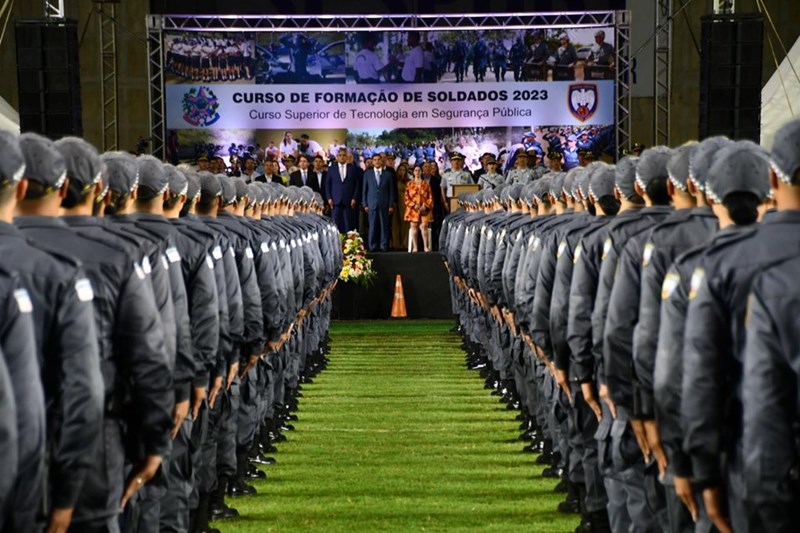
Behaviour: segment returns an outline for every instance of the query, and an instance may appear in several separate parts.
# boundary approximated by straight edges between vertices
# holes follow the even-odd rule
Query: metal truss
[[[148,33],[147,38],[148,60],[148,76],[150,84],[150,124],[152,155],[164,160],[165,132],[164,67],[163,38],[160,16],[148,15],[147,20]]]
[[[655,22],[655,33],[654,54],[655,64],[654,73],[655,77],[654,82],[654,145],[670,145],[670,116],[671,66],[672,6],[672,0],[657,0]]]
[[[148,15],[147,20],[147,38],[152,155],[163,159],[165,155],[165,102],[163,32],[281,32],[303,30],[316,32],[429,30],[433,31],[456,30],[522,30],[553,27],[570,28],[614,27],[616,48],[616,100],[615,111],[617,148],[631,149],[631,70],[630,13],[626,11],[595,11],[591,12],[532,13],[441,15],[322,15],[295,17],[290,16],[228,15]]]
[[[44,0],[43,4],[45,17],[50,18],[65,18],[65,13],[64,0]]]
[[[117,64],[115,3],[108,3],[104,6],[101,0],[97,4],[100,38],[101,88],[103,144],[103,151],[118,150],[118,85]]]
[[[466,30],[531,29],[553,27],[563,27],[582,28],[614,25],[615,11],[594,11],[589,12],[533,13],[477,14],[449,15],[324,15],[302,16],[250,15],[163,15],[161,25],[163,31],[273,32],[299,30],[313,30],[319,32],[363,31],[380,30],[446,30],[451,29]]]
[[[631,118],[632,96],[631,88],[633,83],[631,68],[630,11],[618,11],[615,22],[616,76],[616,102],[615,109],[616,139],[617,151],[624,150],[631,151],[631,140],[632,122]]]

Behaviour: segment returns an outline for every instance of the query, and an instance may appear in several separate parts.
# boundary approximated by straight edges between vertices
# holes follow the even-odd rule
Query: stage
[[[408,319],[447,319],[452,317],[451,303],[447,273],[439,253],[422,253],[388,252],[368,255],[378,276],[373,285],[368,288],[363,288],[350,283],[339,282],[333,296],[332,318],[336,320],[375,319],[385,319],[390,317],[394,294],[396,277],[399,273],[402,277]]]

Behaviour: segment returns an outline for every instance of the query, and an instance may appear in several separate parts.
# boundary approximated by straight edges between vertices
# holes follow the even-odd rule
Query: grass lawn
[[[532,455],[522,453],[514,413],[509,411],[484,389],[478,375],[465,369],[457,335],[447,332],[452,324],[444,321],[335,322],[331,334],[333,340],[329,368],[304,388],[295,432],[287,432],[288,441],[278,445],[277,464],[266,467],[268,479],[255,483],[259,495],[227,500],[243,514],[238,520],[213,523],[225,533],[279,531],[372,532],[389,531],[503,531],[567,532],[575,529],[579,518],[554,511],[562,496],[552,492],[556,480],[542,478]]]

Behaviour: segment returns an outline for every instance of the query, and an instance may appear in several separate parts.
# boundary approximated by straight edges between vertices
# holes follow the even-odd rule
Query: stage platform
[[[350,283],[339,282],[333,296],[332,318],[336,320],[375,319],[383,319],[390,318],[397,273],[402,276],[408,319],[448,319],[452,317],[451,301],[447,273],[439,253],[422,253],[388,252],[368,255],[378,276],[373,285],[368,288],[363,288]]]

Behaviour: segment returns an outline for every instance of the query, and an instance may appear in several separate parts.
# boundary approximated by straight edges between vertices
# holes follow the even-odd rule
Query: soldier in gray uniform
[[[486,172],[481,174],[478,180],[478,183],[482,189],[494,189],[496,188],[505,182],[505,178],[501,174],[497,173],[497,162],[493,155],[486,161]]]
[[[450,156],[451,168],[442,175],[442,189],[443,201],[445,205],[449,205],[449,199],[453,197],[453,185],[471,184],[474,183],[472,176],[469,171],[463,168],[464,162],[464,156],[457,152],[453,152]]]
[[[603,30],[599,30],[594,34],[595,42],[591,48],[590,54],[588,58],[587,63],[591,65],[612,66],[614,62],[614,47],[605,42],[605,33]]]
[[[680,413],[684,328],[692,274],[708,243],[690,249],[677,256],[665,275],[660,294],[661,302],[658,337],[653,376],[653,394],[655,415],[658,426],[658,435],[652,434],[645,419],[645,425],[648,436],[648,445],[652,440],[654,449],[660,444],[663,449],[667,463],[667,502],[671,532],[709,532],[712,526],[702,503],[702,496],[696,497],[692,491],[690,479],[692,475],[691,463],[682,448],[683,431]],[[697,197],[700,204],[707,203],[704,191],[709,168],[717,151],[732,141],[722,137],[708,138],[698,144],[691,154],[688,167],[687,188]],[[736,236],[737,232],[748,228],[734,226],[715,233],[708,242],[712,245]],[[763,192],[764,198],[768,193],[768,188],[764,185]],[[675,175],[683,173],[676,170]]]
[[[34,499],[41,496],[42,471],[45,463],[45,403],[35,341],[34,326],[32,317],[33,305],[29,294],[17,276],[0,268],[0,348],[0,383],[4,390],[0,394],[0,448],[9,471],[0,483],[0,529],[17,530],[35,530],[35,514],[40,503]],[[19,507],[20,503],[32,507]]]
[[[743,396],[744,414],[744,477],[748,490],[748,525],[754,530],[790,532],[798,520],[797,447],[798,438],[797,414],[793,406],[797,393],[797,363],[800,341],[797,319],[798,293],[795,281],[800,268],[796,252],[795,257],[774,265],[756,277],[751,288],[744,358]],[[793,195],[795,199],[792,210],[796,213],[800,163],[800,123],[796,119],[777,131],[771,159],[771,181],[776,190],[776,198]]]
[[[515,164],[514,168],[510,169],[507,174],[505,183],[508,185],[519,183],[524,185],[534,180],[534,173],[528,166],[528,155],[524,150],[520,149],[516,155]]]
[[[716,218],[702,195],[695,196],[696,188],[689,186],[688,179],[690,158],[698,145],[691,142],[675,150],[667,165],[669,174],[668,191],[676,211],[652,229],[646,239],[640,260],[641,275],[638,319],[633,334],[633,360],[635,365],[633,379],[633,417],[642,421],[645,439],[648,444],[646,449],[657,463],[648,466],[646,483],[652,484],[666,481],[666,458],[658,439],[653,404],[653,374],[658,336],[662,284],[667,270],[679,254],[688,249],[708,241],[718,228]],[[666,509],[659,509],[662,528],[666,530],[676,519],[669,511],[677,506],[667,504]],[[666,496],[667,500],[676,498],[670,482]],[[627,268],[635,268],[633,257],[627,257]],[[682,506],[678,500],[677,505],[679,510]]]
[[[73,516],[73,522],[77,528],[107,528],[111,531],[118,530],[118,512],[132,495],[156,474],[167,451],[170,420],[172,373],[164,348],[163,332],[156,317],[155,304],[143,270],[123,249],[81,235],[55,216],[54,206],[65,206],[72,215],[90,216],[98,193],[106,188],[102,185],[101,162],[95,150],[81,139],[65,138],[54,145],[42,137],[26,136],[22,147],[33,173],[41,172],[37,164],[46,161],[66,169],[67,181],[63,200],[55,190],[38,197],[24,200],[19,207],[20,216],[15,222],[24,235],[55,253],[72,255],[83,262],[93,288],[101,369],[105,388],[105,415],[102,444],[97,450],[93,467],[88,473]],[[126,455],[124,446],[134,444],[134,434],[123,435],[124,428],[135,429],[142,456],[133,458],[137,465],[126,483],[124,468]],[[127,397],[136,404],[135,417],[123,417]]]
[[[607,510],[612,531],[625,531],[630,527],[631,519],[626,506],[626,495],[620,479],[613,471],[610,436],[613,419],[608,403],[596,401],[601,390],[605,396],[605,386],[600,380],[600,367],[602,359],[601,346],[597,349],[592,324],[592,315],[596,306],[601,270],[611,244],[608,237],[612,227],[621,221],[638,218],[641,199],[636,193],[634,188],[637,158],[622,158],[615,167],[614,194],[620,205],[609,205],[609,211],[618,207],[619,211],[615,218],[607,224],[584,233],[579,244],[581,251],[575,264],[571,283],[567,327],[567,340],[570,350],[570,373],[575,381],[580,383],[583,397],[599,421],[596,433],[598,467],[603,479],[608,501]],[[587,460],[590,464],[595,460],[588,445],[585,449],[590,451]],[[610,204],[607,198],[603,203]]]
[[[742,448],[742,400],[741,391],[742,365],[745,335],[744,327],[747,299],[753,277],[768,265],[796,255],[799,215],[795,209],[800,189],[789,180],[772,179],[778,212],[766,217],[756,232],[708,248],[693,275],[686,325],[681,410],[684,429],[684,449],[691,458],[694,488],[702,492],[708,514],[717,527],[724,530],[729,522],[736,531],[748,531],[749,498],[759,498],[744,484]],[[741,224],[754,221],[758,218],[759,193],[768,175],[768,157],[764,150],[750,142],[738,142],[719,151],[710,170],[705,192],[715,205],[727,208],[729,217]],[[728,499],[728,514],[724,513],[723,493]],[[707,380],[709,372],[719,379]]]

